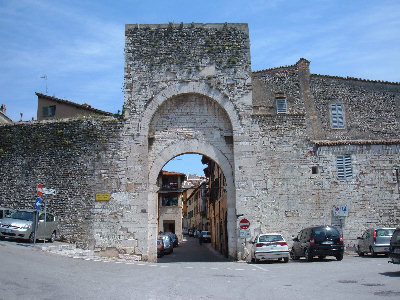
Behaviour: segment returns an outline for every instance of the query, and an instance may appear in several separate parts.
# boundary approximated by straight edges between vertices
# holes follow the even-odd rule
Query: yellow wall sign
[[[110,193],[96,193],[95,196],[95,200],[98,201],[109,201],[110,199]]]

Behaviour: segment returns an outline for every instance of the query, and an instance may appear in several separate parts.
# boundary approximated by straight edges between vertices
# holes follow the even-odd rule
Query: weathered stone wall
[[[312,75],[310,78],[310,85],[318,117],[320,119],[322,138],[331,140],[350,139],[378,140],[381,139],[399,139],[400,125],[399,119],[400,113],[400,84],[383,82],[377,82],[328,76]],[[345,129],[331,129],[330,104],[344,104]]]
[[[251,72],[248,29],[246,24],[194,24],[126,25],[125,64],[125,102],[127,122],[126,132],[137,140],[140,145],[136,145],[132,153],[138,153],[140,157],[146,157],[137,163],[136,158],[129,159],[131,163],[148,172],[149,176],[145,178],[148,190],[149,223],[148,228],[149,253],[154,251],[156,228],[155,219],[156,211],[155,198],[156,188],[153,182],[164,164],[177,155],[185,153],[199,153],[210,157],[219,163],[227,177],[229,202],[228,204],[229,226],[232,233],[230,237],[230,255],[236,257],[237,240],[236,235],[236,198],[236,193],[248,195],[248,191],[235,188],[234,182],[245,182],[253,180],[247,172],[239,171],[236,166],[245,169],[254,168],[254,160],[249,161],[242,152],[247,152],[251,146],[248,140],[251,126],[250,116],[252,112],[251,81]],[[138,175],[128,170],[132,181],[141,180]],[[194,118],[190,111],[199,113]],[[165,126],[170,126],[170,130],[165,130]],[[182,106],[182,111],[176,106]]]
[[[400,192],[399,188],[400,150],[400,143],[395,144],[383,144],[339,145],[333,146],[319,145],[315,154],[318,160],[319,173],[315,175],[314,179],[317,184],[312,192],[319,196],[314,200],[325,203],[325,214],[328,221],[331,213],[329,209],[334,205],[348,205],[349,216],[344,218],[343,230],[346,244],[350,246],[357,244],[356,238],[367,228],[377,226],[398,227],[400,223]],[[346,180],[337,180],[336,155],[350,154],[352,158],[353,172],[353,178]],[[332,216],[333,224],[339,225],[339,220]]]
[[[118,159],[120,132],[122,125],[121,121],[114,119],[83,118],[72,120],[17,123],[13,125],[6,125],[0,126],[0,175],[0,192],[2,196],[0,200],[0,205],[16,208],[34,208],[37,184],[41,183],[44,187],[56,189],[57,195],[44,195],[48,209],[58,217],[59,225],[57,234],[60,239],[72,242],[76,242],[83,247],[94,247],[95,242],[94,236],[100,229],[93,226],[95,218],[108,218],[108,210],[103,216],[99,213],[100,207],[109,203],[95,203],[95,193],[107,192],[112,193],[121,186],[116,172],[115,163]]]
[[[257,166],[263,174],[257,186],[248,186],[249,190],[257,190],[257,197],[249,197],[246,205],[237,208],[252,220],[252,233],[278,231],[283,233],[288,240],[304,227],[323,224],[332,224],[339,227],[343,232],[347,247],[356,244],[356,238],[366,228],[373,226],[399,226],[399,145],[399,84],[366,81],[309,74],[306,60],[300,60],[297,64],[253,73],[253,99],[254,103],[253,130],[254,155],[257,159]],[[353,177],[348,180],[337,180],[336,155],[351,154],[353,166]],[[331,130],[329,103],[345,104],[345,129]],[[278,94],[287,97],[288,114],[276,114],[275,99]],[[333,205],[347,205],[350,214],[341,221],[331,213]]]

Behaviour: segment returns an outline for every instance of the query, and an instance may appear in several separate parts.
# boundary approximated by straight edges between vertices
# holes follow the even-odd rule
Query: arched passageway
[[[178,256],[174,254],[174,261],[206,261],[208,256],[211,261],[218,259],[212,253],[217,252],[224,257],[229,257],[227,218],[227,198],[226,179],[222,170],[216,162],[206,156],[194,154],[185,154],[174,158],[161,170],[157,179],[158,190],[157,195],[157,231],[160,237],[166,238],[166,234],[172,236],[176,241],[174,249],[167,246],[164,253],[169,254],[173,251],[178,252]],[[179,161],[184,161],[183,165],[176,164]],[[210,253],[205,249],[215,250]],[[205,247],[198,247],[204,243]],[[187,171],[192,169],[192,173]],[[196,235],[201,232],[201,236]]]
[[[149,218],[149,239],[154,239],[158,233],[156,220],[158,211],[156,198],[158,190],[157,181],[160,171],[167,162],[176,156],[187,153],[197,153],[209,158],[219,166],[225,177],[226,200],[226,224],[228,235],[226,236],[228,247],[228,256],[236,257],[236,223],[233,146],[233,130],[231,120],[224,108],[214,100],[206,96],[195,93],[177,95],[161,103],[151,118],[148,129],[148,148],[149,176],[148,199],[149,215],[155,219]],[[154,253],[151,242],[149,244],[149,254]]]

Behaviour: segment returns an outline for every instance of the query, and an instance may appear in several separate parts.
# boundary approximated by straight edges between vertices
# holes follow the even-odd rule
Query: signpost
[[[45,245],[46,233],[46,221],[47,216],[46,201],[42,200],[43,195],[55,195],[57,190],[48,188],[44,188],[42,184],[38,184],[37,187],[37,197],[35,201],[35,210],[36,208],[37,212],[35,215],[35,220],[34,241],[34,245],[36,242],[36,232],[37,234],[39,211],[41,210],[42,204],[43,202],[44,210],[44,234],[43,239]]]
[[[245,248],[247,243],[247,242],[246,238],[251,236],[250,229],[249,231],[250,223],[248,219],[244,218],[239,221],[239,228],[240,226],[239,234],[240,238],[244,238],[245,242]]]
[[[241,220],[240,219],[239,226],[242,229],[248,229],[250,226],[250,222],[245,218]]]
[[[334,205],[332,209],[333,215],[336,216],[340,217],[344,217],[348,216],[349,211],[348,213],[347,205],[342,205],[340,206]]]
[[[37,212],[36,212],[35,216],[34,240],[34,246],[36,243],[36,236],[38,225],[38,216],[42,205],[42,201],[41,197],[43,192],[43,188],[42,184],[38,184],[37,187],[37,197],[35,200],[35,208]]]

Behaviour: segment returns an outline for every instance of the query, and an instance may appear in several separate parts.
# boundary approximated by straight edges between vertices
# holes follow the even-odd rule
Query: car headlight
[[[24,225],[23,225],[19,228],[24,229],[29,229],[31,226],[31,224],[26,224]]]

